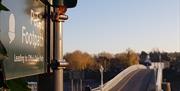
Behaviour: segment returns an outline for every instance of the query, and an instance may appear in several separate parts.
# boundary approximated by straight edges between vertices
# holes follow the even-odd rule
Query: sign
[[[45,27],[45,21],[43,17],[45,8],[44,4],[43,4],[38,0],[2,0],[2,4],[6,6],[11,11],[0,11],[0,40],[2,44],[7,52],[7,56],[9,56],[3,61],[5,68],[4,67],[5,70],[6,78],[9,79],[17,78],[32,75],[43,73],[44,73],[44,47],[45,47],[44,43],[45,37],[44,39]]]

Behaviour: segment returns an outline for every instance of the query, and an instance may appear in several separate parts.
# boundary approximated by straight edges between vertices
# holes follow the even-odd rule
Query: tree
[[[152,62],[159,62],[161,59],[161,55],[159,51],[154,51],[149,53],[150,59]]]
[[[92,56],[87,53],[84,53],[80,51],[75,51],[72,53],[67,53],[64,57],[67,62],[69,62],[69,64],[70,64],[68,68],[75,70],[83,70],[90,67],[92,65],[93,65],[94,62],[92,61],[94,61],[92,57],[90,57]]]
[[[105,52],[102,52],[98,54],[95,58],[96,60],[99,64],[100,65],[102,65],[104,69],[105,72],[109,69],[111,64],[111,60],[113,57],[113,55],[109,53]],[[99,67],[100,67],[101,66],[99,66]]]
[[[142,51],[139,57],[140,57],[140,61],[139,59],[140,64],[143,64],[146,59],[148,55],[145,51]]]
[[[136,53],[132,50],[127,50],[128,61],[129,60],[131,62],[129,63],[131,67],[131,65],[139,64],[139,56],[136,54],[138,53]]]
[[[119,65],[123,67],[121,68],[125,68],[129,66],[128,64],[128,60],[127,55],[126,53],[119,53],[115,55],[115,60],[119,62],[121,65]]]
[[[104,57],[108,59],[114,58],[112,57],[114,56],[110,53],[106,52],[102,52],[98,54],[98,57]]]
[[[167,52],[163,52],[162,54],[161,52],[161,59],[164,61],[170,61],[170,58]]]
[[[89,68],[93,65],[94,61],[92,57],[92,56],[87,53],[84,52],[84,53],[80,51],[76,50],[78,51],[74,51],[73,53],[67,53],[64,57],[65,60],[70,64],[68,68],[73,70],[71,74],[74,74],[70,76],[72,76],[71,83],[72,81],[71,85],[72,83],[72,87],[73,85],[73,79],[77,79],[75,81],[75,84],[78,86],[79,85],[82,91],[82,81],[83,83],[82,79],[84,78],[84,70]],[[78,80],[79,78],[79,82]]]
[[[125,68],[132,65],[140,63],[139,62],[139,58],[137,54],[137,52],[136,54],[133,50],[129,49],[125,52],[121,53],[115,55],[115,59],[119,61],[120,63],[121,65],[122,63],[123,68]]]

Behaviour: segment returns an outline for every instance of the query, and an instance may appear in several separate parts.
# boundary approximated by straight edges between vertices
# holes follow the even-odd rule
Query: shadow
[[[4,46],[0,40],[0,61],[2,61],[8,57],[7,54],[7,52]]]
[[[5,74],[3,61],[8,57],[7,54],[7,52],[1,41],[0,42],[0,88],[7,89],[8,89],[8,87],[6,83],[6,81]]]

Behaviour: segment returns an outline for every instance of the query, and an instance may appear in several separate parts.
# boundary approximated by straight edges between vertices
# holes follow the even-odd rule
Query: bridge
[[[102,86],[100,86],[96,88],[92,89],[92,91],[162,91],[162,80],[163,74],[162,76],[163,69],[169,67],[169,63],[161,62],[153,62],[151,66],[149,67],[143,66],[145,65],[139,65],[141,64],[131,66],[119,73],[119,74],[109,81]]]

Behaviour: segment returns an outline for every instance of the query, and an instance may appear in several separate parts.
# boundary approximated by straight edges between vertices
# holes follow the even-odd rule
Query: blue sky
[[[158,48],[161,50],[170,52],[180,51],[180,17],[180,0],[78,0],[77,7],[68,10],[66,14],[70,17],[64,24],[64,52],[71,52],[75,50],[79,50],[91,53],[98,53],[104,51],[115,53],[122,52],[129,48],[133,49],[134,51],[139,52],[143,50],[149,52],[154,48]]]

